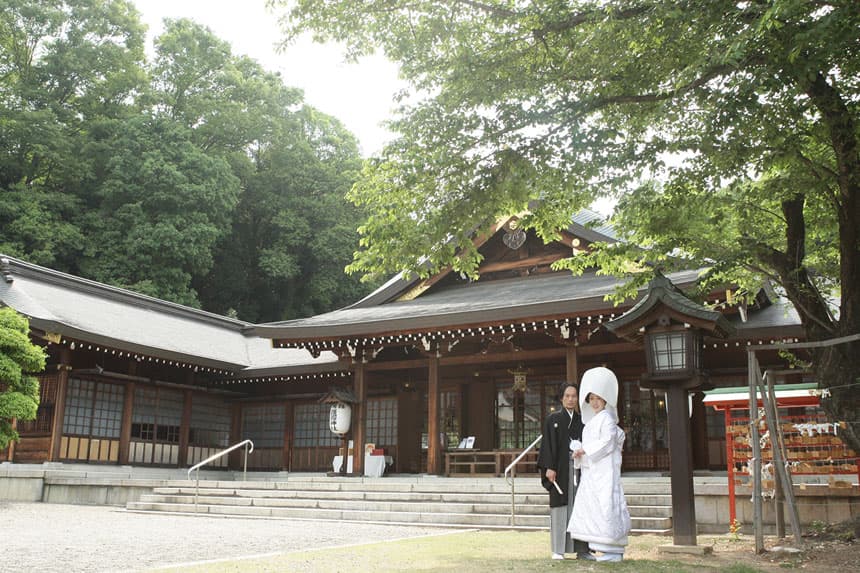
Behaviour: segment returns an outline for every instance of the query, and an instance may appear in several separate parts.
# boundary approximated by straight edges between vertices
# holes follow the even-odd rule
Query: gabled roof
[[[602,242],[615,243],[618,239],[612,226],[604,222],[604,218],[597,213],[584,208],[573,216],[567,232],[590,242]],[[418,284],[422,279],[415,277],[409,278],[402,272],[395,275],[374,291],[358,301],[340,310],[360,308],[371,308],[392,301]]]
[[[546,317],[611,310],[611,304],[604,300],[605,295],[623,282],[612,276],[602,276],[593,272],[574,277],[569,271],[556,273],[493,281],[463,284],[431,292],[411,300],[386,303],[370,307],[349,307],[308,318],[258,325],[251,330],[262,336],[280,339],[301,339],[330,338],[369,335],[393,332],[411,332],[429,329],[540,317]],[[699,270],[671,273],[672,280],[677,284],[690,284],[698,280]]]
[[[202,311],[49,269],[0,255],[0,304],[11,307],[29,319],[31,327],[67,338],[140,354],[220,369],[236,373],[257,375],[261,370],[286,374],[293,370],[303,372],[338,369],[336,355],[325,353],[315,360],[308,351],[297,349],[273,349],[270,341],[249,333],[250,323]]]
[[[577,277],[567,271],[487,282],[476,282],[452,286],[426,293],[414,299],[384,303],[363,307],[349,307],[307,318],[258,325],[251,328],[254,333],[286,343],[299,344],[303,341],[372,337],[396,333],[428,332],[484,324],[499,324],[562,316],[603,315],[608,319],[611,314],[619,311],[603,298],[623,280],[590,272]],[[760,308],[750,309],[746,322],[737,314],[726,317],[718,311],[696,305],[695,312],[703,312],[717,323],[723,336],[728,335],[730,340],[741,340],[756,337],[787,337],[804,336],[799,317],[787,299],[778,299]],[[666,276],[676,287],[686,287],[695,284],[703,269],[672,272]],[[646,290],[643,286],[639,295],[631,304],[643,302]]]

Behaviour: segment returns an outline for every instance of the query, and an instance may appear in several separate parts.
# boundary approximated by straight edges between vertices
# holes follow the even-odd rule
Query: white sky
[[[276,52],[275,45],[281,38],[276,18],[266,10],[264,0],[133,0],[148,28],[148,48],[151,52],[153,38],[163,31],[163,18],[188,18],[211,29],[216,36],[230,44],[234,54],[246,55],[256,60],[268,71],[280,72],[286,86],[304,89],[306,103],[340,120],[359,140],[363,155],[368,156],[379,151],[392,135],[379,124],[389,118],[394,107],[393,94],[406,85],[398,79],[397,66],[380,55],[362,59],[357,65],[343,62],[342,52],[337,46],[315,44],[309,40],[292,45],[282,55]]]

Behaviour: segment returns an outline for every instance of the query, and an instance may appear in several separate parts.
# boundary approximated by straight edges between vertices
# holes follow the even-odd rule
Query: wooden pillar
[[[291,471],[292,432],[294,424],[293,420],[294,410],[294,405],[292,401],[287,401],[285,404],[284,426],[283,451],[281,469],[288,471]]]
[[[130,382],[125,385],[125,389],[121,428],[120,434],[119,461],[120,465],[128,465],[130,456],[130,445],[134,398],[136,385],[134,382]]]
[[[68,348],[63,347],[60,352],[60,362],[58,366],[57,394],[56,398],[54,414],[52,422],[50,448],[48,457],[49,461],[54,461],[59,459],[66,400],[66,396],[69,376],[69,372],[71,368],[71,352]]]
[[[184,395],[183,411],[181,421],[179,443],[178,467],[189,467],[193,464],[188,464],[188,451],[189,445],[191,420],[193,401],[193,394],[191,390],[185,390]]]
[[[439,475],[441,472],[441,460],[442,456],[440,444],[439,427],[440,388],[439,373],[439,358],[434,354],[429,358],[428,379],[428,444],[427,473],[433,475]]]
[[[411,382],[406,385],[401,386],[398,392],[398,437],[396,455],[394,460],[396,473],[420,473],[423,469],[420,464],[421,456],[420,440],[421,426],[421,405],[419,392],[415,390],[414,386]]]
[[[573,344],[569,344],[566,348],[566,381],[575,385],[578,387],[579,382],[578,369],[578,357],[577,346]]]
[[[468,385],[464,383],[458,384],[458,409],[457,413],[458,419],[458,425],[459,431],[458,440],[461,440],[468,435],[472,435],[466,430],[466,423],[468,419],[465,413],[468,406]],[[457,447],[457,442],[450,447]]]
[[[669,385],[667,393],[669,411],[668,418],[668,425],[670,460],[670,477],[673,513],[673,536],[675,545],[696,545],[696,529],[695,506],[689,412],[688,392],[681,384]]]
[[[366,408],[367,392],[366,368],[364,362],[358,362],[354,374],[354,393],[356,397],[353,425],[353,473],[357,475],[364,475],[364,444],[366,440]],[[344,458],[344,463],[348,464],[348,449]]]
[[[234,403],[232,406],[232,416],[230,434],[230,445],[233,445],[245,439],[242,435],[242,407],[241,403]],[[228,454],[228,469],[235,470],[243,467],[242,457],[245,451],[242,447]]]

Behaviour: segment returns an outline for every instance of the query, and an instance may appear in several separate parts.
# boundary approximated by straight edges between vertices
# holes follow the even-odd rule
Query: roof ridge
[[[0,271],[7,283],[14,283],[14,276],[30,277],[61,286],[72,286],[77,290],[107,297],[146,308],[157,308],[163,311],[169,311],[176,315],[184,315],[190,318],[231,327],[241,332],[254,325],[248,322],[161,299],[124,288],[103,283],[45,267],[2,254],[0,254]]]

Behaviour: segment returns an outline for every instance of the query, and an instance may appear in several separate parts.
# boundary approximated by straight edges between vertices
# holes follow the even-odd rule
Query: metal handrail
[[[507,482],[511,488],[511,512],[510,525],[515,526],[515,485],[514,480],[516,476],[512,471],[516,464],[540,442],[543,436],[539,435],[536,439],[517,456],[505,469],[504,475]],[[510,477],[507,475],[511,473]]]
[[[188,469],[187,474],[189,480],[192,471],[196,471],[195,499],[194,504],[196,513],[198,508],[199,486],[199,468],[241,447],[245,446],[245,450],[243,470],[243,481],[246,481],[247,469],[247,460],[248,454],[253,452],[254,448],[254,444],[249,438],[226,449],[216,453]]]

